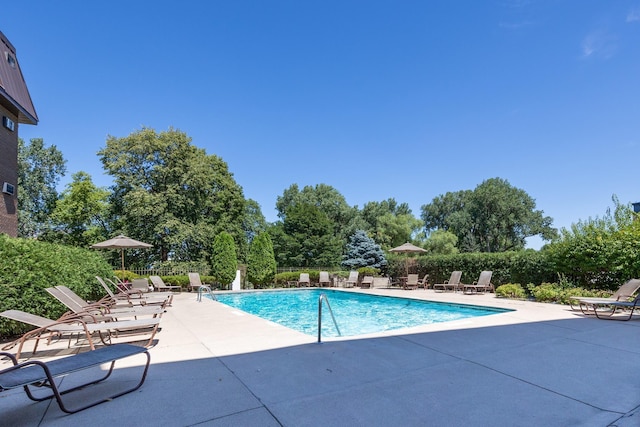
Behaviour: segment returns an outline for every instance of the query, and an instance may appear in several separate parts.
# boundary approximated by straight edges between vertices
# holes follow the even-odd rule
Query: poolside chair
[[[103,280],[100,276],[95,276],[98,281],[103,287],[107,293],[107,297],[103,298],[100,302],[111,301],[116,306],[120,307],[128,305],[158,305],[167,306],[171,305],[173,297],[173,293],[148,293],[144,294],[139,290],[130,290],[123,292],[114,293],[104,280],[111,281],[108,279]]]
[[[319,280],[318,284],[320,288],[321,287],[326,286],[331,287],[332,283],[328,272],[322,270],[319,274]]]
[[[155,291],[171,291],[175,290],[177,291],[181,291],[181,286],[173,285],[167,285],[160,276],[154,275],[152,275],[148,278],[150,279]]]
[[[412,290],[417,289],[418,286],[419,276],[418,274],[409,274],[407,275],[407,279],[403,284],[403,289],[408,290]]]
[[[460,288],[460,284],[462,272],[460,271],[453,271],[451,274],[450,279],[441,284],[434,284],[433,286],[434,292],[439,290],[444,292],[448,290],[456,291]]]
[[[479,277],[479,279],[472,284],[468,284],[462,285],[463,289],[463,293],[467,294],[471,294],[484,293],[493,289],[493,285],[491,283],[492,271],[482,271]]]
[[[309,274],[310,273],[300,273],[300,275],[299,279],[296,284],[297,287],[301,287],[303,286],[310,287],[311,285]]]
[[[362,288],[372,288],[374,279],[373,276],[364,276],[359,285]]]
[[[344,288],[356,286],[358,282],[358,272],[356,271],[350,271],[349,276],[345,282],[344,283]]]
[[[586,297],[572,296],[569,300],[570,305],[573,310],[580,310],[584,314],[594,314],[594,304],[601,305],[613,301],[627,301],[640,287],[640,279],[631,279],[620,286],[618,290],[608,298]]]
[[[201,286],[207,286],[211,288],[212,288],[212,284],[202,283],[199,273],[195,272],[196,273],[188,273],[189,281],[189,290],[192,291],[198,291]]]
[[[613,301],[591,302],[595,315],[600,319],[615,320],[627,321],[631,319],[636,308],[640,308],[640,295],[639,293],[633,301]],[[613,315],[619,310],[628,310],[628,315],[626,318]],[[605,308],[605,310],[601,310],[600,308]]]
[[[86,314],[94,316],[100,320],[116,320],[119,318],[123,318],[143,316],[156,316],[165,312],[165,308],[159,305],[151,306],[129,306],[121,308],[112,307],[105,303],[100,302],[92,303],[87,302],[66,286],[61,285],[54,287],[44,289],[51,295],[67,307],[75,314]]]
[[[0,370],[0,391],[8,390],[22,387],[29,398],[34,401],[42,401],[55,398],[61,410],[70,414],[95,406],[136,390],[144,383],[150,363],[150,355],[146,348],[129,344],[117,344],[96,350],[45,362],[36,360],[19,363],[18,358],[9,353],[0,353],[0,357],[6,357],[11,360],[12,366]],[[132,387],[105,398],[101,398],[78,408],[70,409],[63,403],[62,395],[83,389],[87,386],[99,383],[108,378],[113,371],[116,361],[143,353],[147,356],[140,380]],[[59,389],[60,381],[56,381],[57,378],[99,366],[106,363],[110,363],[110,367],[105,375],[98,379],[93,378],[89,381],[64,390]],[[51,394],[36,397],[32,392],[31,387],[44,387],[51,390]],[[88,392],[93,395],[95,391]],[[125,384],[121,380],[119,384]]]
[[[120,332],[124,332],[136,334],[143,333],[150,333],[150,337],[145,346],[150,346],[158,329],[160,317],[154,318],[92,323],[86,320],[86,316],[64,316],[56,320],[49,319],[19,310],[5,310],[0,316],[37,327],[24,334],[18,339],[4,346],[1,350],[6,350],[18,345],[18,349],[15,357],[19,359],[25,342],[31,339],[35,340],[33,354],[35,354],[39,341],[47,337],[49,344],[53,336],[84,334],[91,350],[96,349],[91,335],[98,333],[100,340],[106,345],[110,344],[112,336],[117,337]]]
[[[428,280],[429,276],[429,274],[425,274],[423,278],[419,280],[418,281],[418,287],[422,287],[426,290],[429,286]]]

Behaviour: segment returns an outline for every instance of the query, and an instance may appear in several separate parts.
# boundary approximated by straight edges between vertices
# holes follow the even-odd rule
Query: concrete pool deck
[[[173,305],[163,317],[156,344],[151,350],[151,365],[145,384],[135,392],[73,415],[65,415],[54,402],[31,402],[20,388],[0,393],[0,425],[23,426],[123,426],[134,425],[179,426],[620,426],[640,426],[640,321],[619,322],[586,318],[565,306],[498,299],[493,295],[466,295],[419,290],[374,289],[361,292],[510,308],[516,311],[353,338],[328,338],[318,345],[316,337],[303,334],[244,313],[214,301],[197,302],[195,293],[176,294]],[[118,365],[113,378],[78,393],[92,395],[135,380],[142,359],[133,358]],[[42,344],[40,348],[46,354],[50,349]]]

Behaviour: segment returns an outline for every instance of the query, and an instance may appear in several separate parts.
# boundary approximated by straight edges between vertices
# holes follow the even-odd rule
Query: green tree
[[[238,265],[238,262],[236,254],[236,246],[233,237],[228,233],[223,231],[217,235],[213,243],[211,261],[211,275],[224,287],[228,286],[235,278]]]
[[[276,203],[276,208],[278,212],[278,216],[281,220],[285,220],[290,209],[299,204],[305,204],[312,205],[316,207],[325,214],[331,225],[333,234],[341,238],[346,244],[346,238],[356,230],[351,230],[351,223],[357,216],[357,209],[348,205],[343,195],[331,186],[324,184],[319,184],[314,187],[310,186],[306,186],[300,191],[297,184],[293,184],[283,192],[283,195],[278,197]]]
[[[640,248],[637,244],[640,240],[640,222],[629,206],[620,204],[617,197],[613,196],[615,208],[613,213],[609,208],[602,217],[591,218],[572,224],[569,229],[562,228],[559,237],[542,249],[553,263],[557,271],[569,280],[572,284],[588,288],[616,288],[625,281],[631,278],[640,276]]]
[[[248,280],[257,287],[267,285],[273,282],[275,277],[277,264],[275,258],[273,246],[270,236],[267,232],[260,232],[253,240],[249,249],[247,272]]]
[[[154,250],[140,251],[137,255],[139,264],[146,264],[156,261],[165,261],[169,255],[175,261],[198,261],[210,258],[211,242],[220,232],[225,231],[233,236],[242,259],[246,253],[247,243],[242,225],[245,217],[245,201],[241,187],[236,183],[225,162],[216,155],[207,155],[205,151],[192,145],[191,138],[182,132],[171,128],[167,131],[158,133],[152,129],[144,128],[123,138],[108,137],[105,148],[99,151],[100,158],[107,173],[114,177],[113,193],[110,200],[115,223],[114,228],[134,238],[154,244]]]
[[[34,138],[27,144],[19,137],[18,144],[18,237],[38,237],[50,228],[50,215],[54,208],[58,195],[56,188],[60,178],[66,173],[65,159],[55,145],[46,147],[42,138]]]
[[[58,200],[51,215],[53,230],[43,236],[43,240],[59,242],[74,246],[86,247],[91,244],[109,237],[109,230],[107,214],[109,209],[108,200],[110,192],[103,188],[96,187],[88,173],[82,171],[72,175],[72,182],[68,184]]]
[[[342,247],[342,240],[334,235],[333,225],[324,212],[314,205],[303,203],[297,203],[287,209],[287,214],[283,222],[277,224],[269,230],[272,235],[278,264],[284,266],[309,267],[324,267],[339,266]]]
[[[357,230],[351,237],[346,248],[346,253],[343,258],[342,265],[347,268],[352,269],[357,269],[363,267],[371,267],[381,269],[387,266],[387,261],[385,255],[380,246],[373,239],[368,236],[364,230]]]
[[[454,254],[459,252],[456,246],[458,239],[454,233],[442,230],[434,230],[426,241],[424,247],[430,254],[449,255]]]
[[[242,225],[247,242],[251,244],[255,237],[267,229],[267,224],[264,216],[262,213],[260,206],[255,200],[247,199],[245,209],[244,219]]]
[[[381,202],[369,202],[365,204],[359,215],[366,224],[366,231],[385,249],[389,249],[407,242],[416,240],[419,231],[423,226],[422,221],[414,217],[407,203],[398,204],[393,197]]]
[[[524,249],[526,237],[539,235],[545,240],[551,240],[556,234],[556,230],[551,227],[552,218],[543,216],[543,211],[535,210],[535,201],[523,190],[512,187],[505,179],[493,178],[483,182],[472,191],[462,191],[437,197],[429,204],[422,206],[422,217],[427,231],[439,229],[451,232],[457,236],[459,248],[466,252],[499,252]]]
[[[383,248],[388,249],[398,246],[404,243],[415,239],[411,238],[415,235],[423,223],[411,214],[403,214],[395,215],[388,213],[378,218],[375,234],[375,239]]]

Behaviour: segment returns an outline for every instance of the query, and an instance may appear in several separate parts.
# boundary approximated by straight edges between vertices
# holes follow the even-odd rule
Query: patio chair
[[[613,301],[627,301],[640,287],[640,279],[632,279],[621,285],[609,298],[585,297],[574,296],[569,298],[570,307],[574,310],[580,310],[584,314],[594,314],[594,304],[601,305]]]
[[[403,289],[408,290],[413,290],[417,289],[418,286],[419,276],[418,274],[408,274],[407,276],[407,280],[405,281],[403,285]]]
[[[344,283],[344,288],[356,286],[358,282],[358,272],[356,271],[350,271],[349,276],[345,282]]]
[[[623,301],[591,302],[595,314],[599,319],[616,320],[627,321],[631,319],[636,308],[640,308],[640,295],[639,293],[633,301]],[[628,315],[626,318],[613,315],[619,310],[628,310]],[[599,308],[606,308],[606,310],[599,310]]]
[[[196,273],[188,273],[189,281],[189,290],[191,291],[195,291],[197,292],[201,286],[206,286],[210,288],[212,288],[212,284],[202,283],[199,273],[195,272]]]
[[[181,291],[181,286],[173,285],[167,285],[160,276],[155,275],[151,275],[149,278],[154,288],[154,291],[172,291],[174,290]]]
[[[6,357],[11,360],[12,366],[0,370],[0,391],[8,390],[22,387],[30,400],[38,402],[55,398],[61,410],[70,414],[95,406],[136,390],[144,383],[150,363],[150,356],[146,348],[129,344],[117,344],[95,350],[46,362],[34,360],[18,363],[18,358],[9,353],[0,352],[0,357]],[[113,371],[116,361],[143,353],[146,355],[146,363],[142,371],[141,379],[132,387],[116,393],[108,397],[95,400],[78,408],[70,409],[63,403],[62,395],[72,392],[82,390],[87,386],[96,384],[108,378]],[[98,379],[94,379],[64,390],[59,389],[60,381],[56,381],[57,378],[99,366],[106,363],[111,363],[106,375]],[[50,394],[43,396],[37,396],[32,393],[31,387],[44,387],[51,390]],[[87,393],[93,396],[95,390]],[[119,384],[125,384],[121,380]],[[81,400],[86,403],[85,399]]]
[[[364,276],[360,283],[360,287],[363,288],[372,288],[374,279],[373,276]]]
[[[165,312],[165,308],[157,305],[153,306],[129,306],[121,308],[113,307],[101,302],[91,303],[87,302],[70,289],[64,285],[60,285],[55,287],[44,289],[51,295],[68,308],[75,314],[87,314],[94,316],[100,320],[116,320],[119,318],[135,317],[149,315],[154,317]]]
[[[425,274],[423,278],[419,280],[418,281],[418,287],[422,287],[426,290],[429,286],[428,280],[429,276],[429,274]]]
[[[33,354],[35,354],[39,341],[46,338],[42,335],[48,334],[47,339],[50,344],[53,336],[84,334],[92,351],[96,349],[91,335],[98,333],[100,339],[105,345],[109,345],[113,334],[117,337],[119,332],[126,332],[134,334],[150,333],[150,337],[145,346],[150,346],[158,329],[160,317],[141,319],[93,323],[87,320],[87,316],[64,316],[56,320],[49,319],[19,310],[5,310],[0,316],[37,327],[27,332],[16,340],[4,346],[1,350],[7,350],[18,345],[18,349],[15,357],[19,359],[25,342],[31,339],[35,340]]]
[[[103,287],[107,293],[107,295],[101,302],[110,301],[117,307],[121,307],[129,305],[153,305],[170,306],[173,298],[173,293],[151,293],[144,294],[138,290],[130,290],[127,292],[122,292],[114,293],[107,283],[103,279],[98,276],[95,276],[98,281]]]
[[[309,274],[310,273],[300,273],[300,276],[298,281],[297,282],[296,286],[298,287],[307,286],[305,287],[310,287],[311,285]]]
[[[460,284],[462,272],[460,271],[453,271],[451,274],[450,279],[446,280],[443,284],[434,284],[433,287],[434,291],[439,290],[445,292],[448,290],[456,291],[460,288]]]
[[[320,288],[321,287],[326,286],[331,287],[332,283],[328,272],[322,270],[319,274],[319,280],[318,284]]]
[[[484,293],[493,289],[493,285],[491,283],[492,271],[482,271],[480,274],[479,279],[472,284],[468,284],[462,285],[463,293],[467,294],[471,294]]]

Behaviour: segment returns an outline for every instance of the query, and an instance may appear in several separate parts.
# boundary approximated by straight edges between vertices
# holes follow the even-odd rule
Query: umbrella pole
[[[125,268],[124,261],[124,250],[125,249],[121,248],[121,257],[122,275],[124,280],[124,272]]]

